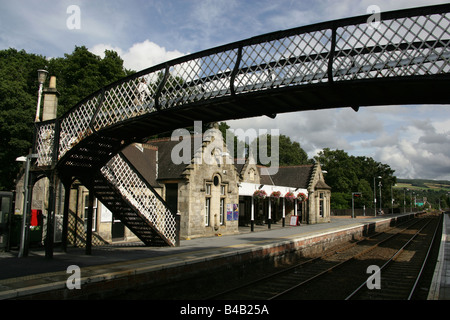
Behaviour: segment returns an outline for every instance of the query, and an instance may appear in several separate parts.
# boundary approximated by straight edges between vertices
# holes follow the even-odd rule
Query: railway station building
[[[150,140],[144,143],[130,145],[121,152],[166,202],[173,212],[178,212],[181,217],[180,239],[187,239],[239,233],[239,228],[264,225],[269,228],[274,224],[298,225],[330,222],[330,205],[331,189],[326,183],[319,163],[306,165],[279,167],[275,174],[270,174],[266,167],[255,164],[248,158],[244,160],[233,159],[228,152],[220,130],[208,130],[209,135],[191,135],[174,142],[170,137]],[[96,245],[120,241],[128,242],[137,241],[137,237],[129,230],[99,201],[95,200],[94,205],[92,245]],[[69,243],[78,246],[84,246],[86,237],[88,192],[87,188],[76,182],[72,184],[70,199],[68,237]],[[43,225],[47,211],[45,197],[47,187],[44,181],[39,181],[35,186],[33,199],[43,199],[35,202],[32,209],[43,212]],[[57,192],[60,196],[57,202],[55,225],[56,243],[61,235],[64,190]],[[17,194],[22,194],[18,188]]]
[[[239,227],[250,227],[255,224],[270,226],[272,224],[310,224],[330,222],[330,205],[331,189],[326,183],[319,163],[306,165],[279,167],[276,174],[271,174],[267,168],[253,163],[250,158],[243,160],[232,159],[219,129],[208,129],[209,134],[201,136],[201,143],[196,144],[195,139],[200,137],[193,135],[174,142],[170,137],[149,141],[144,144],[135,144],[125,149],[123,153],[165,200],[171,209],[181,214],[181,238],[186,239],[239,233]],[[179,163],[172,158],[182,152],[186,161]],[[189,158],[185,154],[187,150],[191,151]]]

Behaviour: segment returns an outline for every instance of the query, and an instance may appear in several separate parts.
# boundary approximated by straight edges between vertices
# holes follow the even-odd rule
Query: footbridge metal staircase
[[[34,152],[38,155],[34,170],[56,170],[58,176],[66,179],[75,177],[94,190],[96,196],[147,245],[176,245],[176,214],[170,211],[163,200],[119,152],[132,142],[141,142],[148,136],[192,125],[195,120],[210,122],[297,111],[350,107],[357,111],[360,106],[429,103],[450,104],[448,92],[450,81],[450,4],[381,13],[376,26],[368,15],[326,22],[267,34],[196,53],[146,69],[103,88],[80,102],[60,118],[36,124]],[[147,80],[150,93],[143,101],[137,91],[141,79]]]

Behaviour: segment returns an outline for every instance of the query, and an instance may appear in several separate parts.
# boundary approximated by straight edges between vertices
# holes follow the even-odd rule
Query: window
[[[319,213],[320,217],[324,217],[324,193],[320,193],[319,196]]]
[[[220,181],[218,176],[216,176],[218,175],[214,176],[213,180],[214,184],[214,186],[218,186]]]
[[[206,184],[205,193],[206,193],[205,204],[205,226],[209,226],[210,225],[210,221],[211,203],[211,184],[207,183],[209,184]]]
[[[225,198],[221,198],[220,201],[220,225],[223,225],[224,224],[225,208]]]
[[[220,221],[220,225],[223,225],[225,220],[225,206],[226,208],[225,201],[226,189],[226,185],[222,184],[221,186],[220,184]]]
[[[206,198],[205,207],[205,226],[209,226],[210,224],[210,216],[211,202],[211,198],[209,197]]]
[[[93,207],[92,227],[92,231],[96,231],[97,212],[97,200],[98,199],[94,198]],[[87,225],[88,210],[89,204],[89,195],[87,194],[85,194],[85,210],[84,214],[85,220],[85,229]]]

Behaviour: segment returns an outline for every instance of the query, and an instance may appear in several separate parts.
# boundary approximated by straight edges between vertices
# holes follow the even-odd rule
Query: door
[[[125,227],[123,223],[119,220],[117,220],[113,218],[112,227],[112,240],[115,241],[119,241],[124,239],[125,235]]]
[[[165,185],[166,189],[166,195],[165,200],[170,210],[174,213],[176,213],[178,209],[178,183],[169,183]]]

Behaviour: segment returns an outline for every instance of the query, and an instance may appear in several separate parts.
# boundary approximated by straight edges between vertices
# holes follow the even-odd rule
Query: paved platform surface
[[[83,248],[68,248],[66,253],[55,247],[53,259],[46,259],[44,249],[31,248],[28,257],[18,258],[16,251],[0,253],[0,299],[7,299],[43,290],[65,286],[68,277],[67,268],[72,264],[80,267],[82,278],[89,278],[89,281],[101,281],[124,275],[175,266],[181,264],[193,263],[214,257],[219,255],[223,256],[233,254],[241,251],[270,246],[295,239],[332,233],[395,217],[401,215],[386,215],[375,217],[363,217],[354,219],[346,217],[332,218],[331,223],[321,224],[283,227],[279,224],[273,224],[271,230],[264,226],[257,226],[254,232],[250,232],[250,228],[241,228],[239,234],[187,240],[182,240],[180,247],[168,247],[158,248],[146,247],[138,243],[127,243],[96,247],[92,247],[92,255],[86,255]],[[440,290],[440,295],[432,297],[436,299],[448,299],[448,281],[446,290]],[[449,263],[442,266],[439,275],[446,274],[449,280]],[[450,248],[447,237],[445,250],[450,253]],[[442,282],[443,277],[436,277],[436,281]]]
[[[440,250],[437,263],[430,290],[428,297],[429,300],[450,300],[450,213],[448,212],[444,214],[443,229]]]

